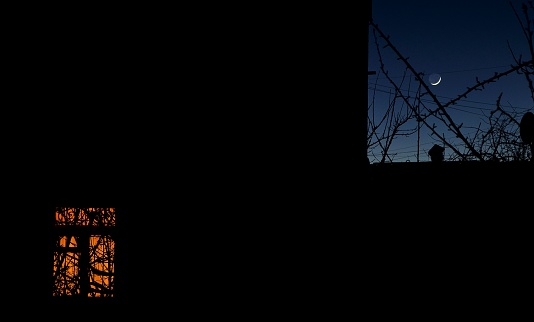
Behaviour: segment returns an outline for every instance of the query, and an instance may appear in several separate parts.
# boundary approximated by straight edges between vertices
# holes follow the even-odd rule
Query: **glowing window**
[[[115,272],[114,268],[115,256],[115,242],[113,236],[113,232],[116,222],[115,208],[65,208],[57,207],[55,215],[56,238],[53,265],[53,296],[107,297],[114,297],[114,282]]]

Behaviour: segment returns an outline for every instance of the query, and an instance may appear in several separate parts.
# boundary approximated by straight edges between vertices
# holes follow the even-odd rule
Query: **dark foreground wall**
[[[524,282],[531,274],[531,266],[528,259],[531,248],[533,203],[534,163],[443,163],[439,164],[426,163],[371,164],[368,169],[368,188],[362,201],[365,205],[357,215],[369,218],[365,224],[367,259],[364,266],[369,268],[368,277],[376,283],[367,303],[385,316],[393,312],[397,315],[423,315],[426,311],[441,316],[451,316],[462,310],[473,316],[489,310],[496,313],[500,308],[512,306],[523,307],[525,302],[520,294]]]
[[[368,169],[369,193],[373,198],[394,201],[383,205],[387,208],[392,207],[391,211],[431,216],[431,214],[444,213],[451,215],[455,213],[470,217],[483,214],[488,215],[500,211],[516,215],[528,213],[528,198],[532,196],[534,163],[529,162],[490,163],[470,162],[446,162],[438,163],[425,162],[415,163],[371,164]]]
[[[361,303],[374,308],[378,315],[393,310],[413,315],[421,305],[445,313],[447,308],[478,305],[478,301],[502,301],[504,294],[509,299],[530,273],[532,197],[532,163],[447,163],[439,164],[427,163],[369,165],[364,174],[353,179],[358,184],[343,186],[344,195],[325,207],[308,206],[320,196],[298,199],[296,189],[279,189],[275,186],[234,190],[217,196],[209,186],[195,187],[190,180],[176,186],[158,186],[162,177],[148,178],[149,188],[118,179],[114,185],[100,185],[98,175],[82,177],[93,183],[75,188],[44,177],[29,188],[12,190],[3,210],[6,252],[3,262],[9,277],[7,310],[27,315],[37,309],[42,315],[56,316],[62,312],[88,312],[97,316],[108,314],[120,317],[124,314],[186,314],[234,316],[245,312],[244,307],[260,312],[278,312],[306,294],[316,294],[319,281],[334,279],[336,283],[353,283],[347,276],[361,270],[356,283],[372,283]],[[59,205],[116,207],[119,224],[117,246],[117,298],[112,301],[59,301],[50,297],[54,206]],[[58,172],[61,183],[80,177]],[[266,196],[247,203],[244,198],[254,197],[259,192]],[[21,303],[28,308],[28,312],[20,312]],[[399,301],[408,297],[409,304]]]

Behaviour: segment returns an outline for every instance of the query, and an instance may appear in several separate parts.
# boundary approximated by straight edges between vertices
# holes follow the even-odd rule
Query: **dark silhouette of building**
[[[366,288],[363,301],[380,312],[386,307],[393,308],[399,299],[414,291],[427,295],[456,288],[455,300],[464,293],[458,277],[471,283],[484,272],[489,278],[476,281],[482,288],[490,278],[506,273],[509,282],[521,284],[516,271],[528,266],[530,226],[528,207],[532,193],[529,187],[532,165],[525,163],[464,163],[460,162],[368,164],[366,156],[366,104],[360,104],[358,126],[354,131],[358,147],[355,159],[359,171],[352,177],[352,167],[341,180],[343,193],[323,208],[315,207],[322,198],[297,198],[298,183],[287,189],[285,177],[273,186],[266,186],[267,180],[258,180],[264,167],[246,173],[243,186],[236,188],[234,176],[215,177],[228,169],[216,162],[183,166],[182,141],[176,139],[174,114],[162,114],[158,111],[125,117],[124,106],[137,104],[150,110],[161,91],[147,85],[155,80],[151,77],[140,86],[134,77],[131,88],[121,88],[119,94],[130,98],[114,110],[112,104],[96,111],[84,106],[86,114],[62,118],[59,110],[46,110],[55,121],[31,132],[33,140],[9,155],[7,169],[16,175],[4,182],[8,206],[4,206],[6,258],[10,281],[7,311],[22,317],[21,306],[42,316],[107,320],[140,315],[162,320],[172,314],[231,316],[240,313],[254,319],[260,314],[294,308],[296,300],[306,291],[321,296],[337,292],[317,292],[320,278],[343,286],[343,299],[353,278],[374,283],[372,288]],[[93,207],[116,209],[115,244],[115,284],[113,297],[98,298],[53,296],[53,271],[58,232],[55,226],[56,207],[88,208]],[[90,96],[93,103],[107,101],[105,96],[97,97],[79,89],[71,98]],[[242,312],[259,306],[250,315]],[[319,272],[314,276],[304,275],[310,271]],[[218,169],[209,173],[210,165]],[[447,266],[447,272],[436,269]],[[396,298],[386,302],[388,295]]]

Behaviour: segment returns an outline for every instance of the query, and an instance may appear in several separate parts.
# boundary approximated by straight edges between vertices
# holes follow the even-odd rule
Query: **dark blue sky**
[[[424,78],[428,83],[428,76],[433,73],[441,74],[442,80],[440,84],[430,87],[441,103],[445,103],[466,91],[467,87],[474,86],[477,78],[481,80],[487,79],[496,72],[505,72],[514,62],[508,43],[517,56],[522,54],[524,62],[532,59],[525,36],[508,0],[460,0],[437,1],[413,0],[402,1],[392,0],[373,0],[373,20],[384,33],[389,36],[392,43],[409,61],[416,70],[425,74]],[[502,93],[501,104],[510,112],[514,111],[522,114],[527,111],[533,111],[534,104],[525,77],[514,73],[491,84],[483,90],[469,95],[451,108],[449,112],[457,124],[463,123],[473,125],[485,122],[490,111],[494,109],[498,97]],[[392,91],[393,87],[380,70],[372,28],[369,30],[369,70],[378,72],[368,78],[368,100],[374,95],[374,105],[377,111],[383,111],[391,100],[388,92]],[[416,161],[417,147],[417,137],[399,139],[391,151],[397,153],[393,162]],[[381,48],[386,70],[393,79],[401,81],[405,66],[390,50]],[[420,152],[420,161],[429,161],[427,152],[436,142],[426,132],[421,131]],[[512,4],[520,15],[522,21],[526,22],[521,11],[522,0],[511,0]],[[414,82],[409,89],[406,80],[403,87],[408,91],[415,88]],[[375,158],[370,155],[371,163]],[[466,134],[474,130],[465,130]]]

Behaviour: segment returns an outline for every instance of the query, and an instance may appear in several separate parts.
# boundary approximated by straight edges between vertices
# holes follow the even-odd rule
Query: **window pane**
[[[80,295],[84,297],[113,297],[114,283],[115,242],[112,236],[112,228],[116,226],[115,208],[63,208],[57,207],[55,215],[55,225],[58,233],[55,246],[53,277],[54,283],[53,296],[67,296]]]

